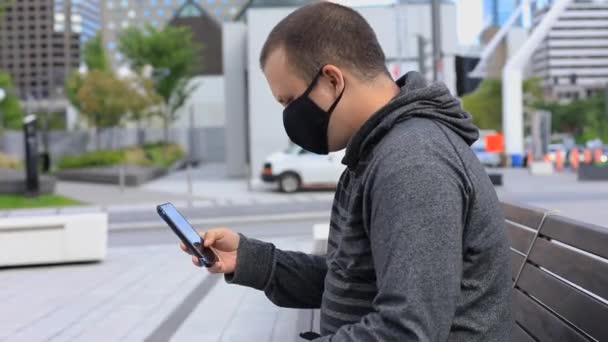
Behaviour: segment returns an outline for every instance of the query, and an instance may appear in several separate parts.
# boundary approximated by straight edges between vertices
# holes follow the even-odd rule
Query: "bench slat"
[[[530,245],[531,245],[535,235],[534,233],[519,226],[511,222],[506,222],[507,232],[511,242],[511,247],[524,254],[528,252]]]
[[[512,330],[512,341],[521,342],[535,342],[537,341],[526,332],[516,323],[515,323]]]
[[[556,316],[519,290],[513,290],[513,311],[516,322],[528,331],[539,341],[591,341],[587,338],[578,332]],[[512,341],[521,341],[516,338]],[[527,336],[527,332],[523,332]]]
[[[537,230],[544,216],[545,211],[540,209],[518,205],[511,203],[506,202],[502,202],[502,208],[506,219],[519,224],[530,228],[534,230]]]
[[[510,251],[511,271],[511,279],[514,280],[521,266],[524,261],[524,256],[523,256],[512,250]]]
[[[546,219],[540,234],[548,237],[604,258],[608,260],[608,230],[604,228],[595,225],[584,223],[560,216],[551,216]]]
[[[528,260],[540,266],[578,286],[603,298],[608,300],[608,262],[604,262],[558,244],[550,242],[544,238],[538,238]]]
[[[521,289],[529,294],[569,322],[591,336],[601,341],[608,341],[608,325],[605,318],[608,317],[608,306],[596,299],[586,294],[542,270],[528,263],[525,266],[517,284]]]

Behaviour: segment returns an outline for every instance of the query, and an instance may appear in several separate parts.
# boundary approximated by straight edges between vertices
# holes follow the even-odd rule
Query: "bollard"
[[[562,151],[558,149],[555,153],[555,158],[556,170],[559,172],[563,171],[564,167],[564,159],[562,155]]]
[[[579,161],[580,163],[579,157],[580,159],[580,154],[578,148],[574,147],[576,148],[573,148],[570,154],[570,165],[573,170],[578,170],[579,166]]]
[[[602,149],[599,148],[594,150],[594,156],[593,161],[598,164],[601,163],[602,155]]]
[[[125,165],[123,164],[121,164],[119,168],[119,182],[120,192],[123,193],[124,193],[125,181]]]
[[[587,147],[584,151],[584,163],[586,164],[590,164],[592,161],[591,156],[591,152]]]
[[[187,183],[188,203],[188,207],[192,207],[193,205],[192,201],[193,195],[192,175],[191,172],[191,162],[187,162],[186,167]]]

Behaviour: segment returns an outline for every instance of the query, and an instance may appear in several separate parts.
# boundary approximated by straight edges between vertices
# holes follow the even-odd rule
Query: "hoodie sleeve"
[[[403,156],[402,152],[397,151],[381,162],[367,189],[369,234],[377,281],[378,292],[373,302],[374,312],[363,317],[358,323],[343,326],[334,334],[315,340],[319,342],[374,341],[444,341],[448,339],[460,289],[462,254],[463,208],[467,200],[463,193],[462,183],[454,172],[440,162],[413,160]]]
[[[281,307],[296,308],[320,308],[325,276],[327,272],[327,266],[324,256],[311,255],[299,252],[279,250],[271,243],[249,238],[242,235],[237,252],[237,266],[234,273],[225,275],[225,279],[228,283],[241,285],[263,290],[268,298],[275,304]]]

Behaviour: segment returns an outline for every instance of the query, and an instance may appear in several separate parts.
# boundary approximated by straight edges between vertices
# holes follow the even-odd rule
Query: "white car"
[[[345,167],[341,162],[344,156],[344,150],[326,155],[320,155],[309,152],[296,145],[292,145],[284,152],[275,153],[268,157],[264,165],[262,173],[262,181],[269,183],[278,183],[280,190],[287,193],[292,193],[304,188],[335,187]]]

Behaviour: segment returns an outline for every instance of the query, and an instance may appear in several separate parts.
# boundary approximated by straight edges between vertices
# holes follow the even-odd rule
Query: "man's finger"
[[[192,256],[192,261],[194,265],[200,267],[202,266],[199,261],[199,258],[195,256]]]
[[[222,239],[223,235],[223,233],[219,230],[211,230],[204,233],[204,245],[205,247],[209,247],[211,246],[218,241]]]
[[[217,262],[212,265],[212,266],[207,268],[210,273],[223,273],[223,265],[221,261],[217,261]]]

